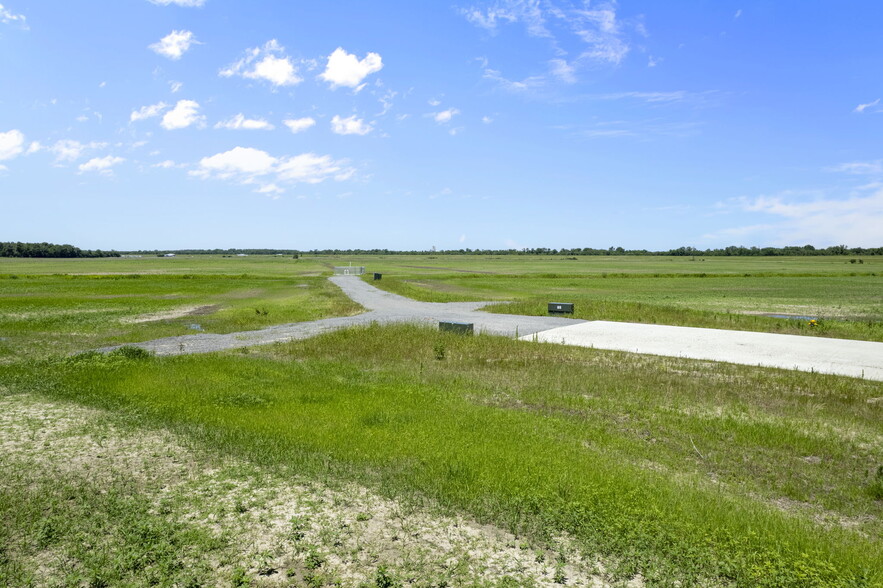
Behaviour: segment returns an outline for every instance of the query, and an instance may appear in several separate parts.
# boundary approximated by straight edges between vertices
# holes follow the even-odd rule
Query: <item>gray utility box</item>
[[[462,334],[473,334],[474,330],[474,323],[447,322],[443,321],[439,323],[439,330],[442,331],[452,332]]]
[[[373,278],[376,282],[376,280],[381,280],[382,276],[382,273],[375,273],[373,274]]]
[[[550,302],[548,305],[548,313],[553,314],[574,314],[574,303]]]

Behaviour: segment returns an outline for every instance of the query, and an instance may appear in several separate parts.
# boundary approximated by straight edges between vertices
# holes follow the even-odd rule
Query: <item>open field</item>
[[[594,287],[593,296],[628,296],[648,310],[672,306],[654,292],[682,295],[711,315],[732,316],[714,306],[725,291],[738,301],[780,305],[795,299],[831,309],[840,296],[848,318],[864,312],[866,324],[880,323],[879,279],[874,264],[811,258],[794,274],[757,277],[756,289],[703,290],[716,279],[747,285],[763,260],[722,261],[714,271],[735,277],[671,277],[659,267],[717,262],[638,258],[562,260],[446,258],[299,259],[249,257],[0,262],[0,337],[6,337],[0,372],[0,472],[6,482],[0,486],[0,584],[182,585],[511,586],[538,585],[883,586],[883,383],[850,378],[550,345],[486,336],[466,338],[408,325],[358,327],[290,343],[197,356],[153,357],[129,348],[108,355],[72,353],[110,342],[134,341],[188,330],[191,322],[221,332],[309,318],[359,311],[319,274],[346,261],[385,273],[378,285],[428,298],[519,300],[521,284],[530,298],[554,286],[574,295]],[[212,314],[175,316],[162,313],[217,304]],[[585,263],[584,275],[563,276],[565,266]],[[848,280],[832,290],[824,280]],[[444,262],[446,269],[414,268]]]
[[[0,361],[22,356],[42,357],[110,345],[199,332],[224,333],[255,329],[270,325],[354,314],[362,310],[320,275],[326,268],[313,262],[274,257],[232,258],[210,256],[203,258],[163,258],[76,260],[0,260]]]
[[[866,258],[861,265],[843,257],[795,258],[715,258],[697,259],[674,257],[534,257],[428,256],[421,259],[388,256],[378,260],[364,259],[353,262],[368,265],[370,270],[384,273],[377,286],[421,301],[440,302],[472,300],[496,300],[508,302],[486,309],[493,312],[534,315],[545,315],[548,301],[575,302],[575,318],[772,332],[883,341],[883,259]],[[782,315],[816,318],[816,326],[805,321],[764,315]]]

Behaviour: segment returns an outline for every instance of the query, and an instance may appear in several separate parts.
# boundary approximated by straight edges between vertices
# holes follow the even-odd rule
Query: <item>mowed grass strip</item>
[[[0,371],[10,390],[30,390],[114,409],[195,435],[219,451],[247,456],[254,461],[316,475],[358,479],[394,496],[425,497],[539,540],[566,531],[582,541],[587,551],[618,562],[613,572],[623,579],[640,572],[651,583],[702,583],[709,579],[744,586],[874,586],[883,582],[883,548],[879,539],[883,512],[876,477],[883,453],[880,427],[883,387],[879,383],[827,376],[534,344],[491,337],[456,337],[408,325],[347,330],[242,354],[138,359],[140,353],[86,356]]]

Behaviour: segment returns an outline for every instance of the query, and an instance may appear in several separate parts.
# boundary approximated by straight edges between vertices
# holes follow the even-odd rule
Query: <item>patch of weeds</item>
[[[133,346],[123,346],[111,352],[110,355],[117,356],[132,360],[148,359],[154,355],[150,352],[141,348]]]
[[[446,357],[446,348],[443,342],[436,342],[433,348],[434,356],[436,360],[444,360]]]
[[[563,567],[560,566],[555,569],[553,580],[556,584],[561,584],[563,585],[567,583],[567,577],[564,571]]]
[[[877,467],[875,474],[872,477],[866,491],[875,500],[883,500],[883,465]]]
[[[363,512],[359,512],[356,517],[356,520],[360,522],[364,522],[369,520],[372,518],[371,514]]]
[[[401,582],[397,581],[394,576],[390,574],[385,566],[379,566],[375,576],[375,586],[378,588],[396,588],[402,586]]]
[[[306,556],[304,566],[309,570],[316,570],[322,566],[325,562],[325,558],[313,547]]]
[[[246,570],[242,567],[238,567],[233,570],[231,577],[231,586],[235,588],[251,586],[252,582],[247,576]]]

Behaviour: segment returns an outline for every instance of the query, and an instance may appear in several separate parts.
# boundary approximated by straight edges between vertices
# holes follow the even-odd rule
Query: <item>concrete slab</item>
[[[842,375],[883,381],[883,343],[818,337],[685,327],[600,321],[593,321],[546,330],[520,339],[666,356],[690,358]]]

